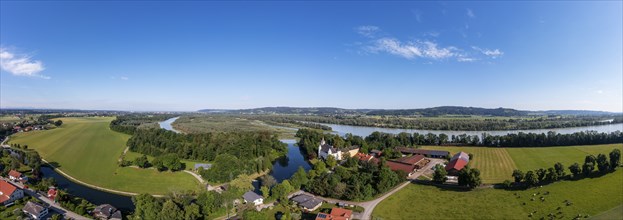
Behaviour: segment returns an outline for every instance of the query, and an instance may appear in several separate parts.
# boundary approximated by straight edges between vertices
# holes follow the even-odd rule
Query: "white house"
[[[259,195],[252,191],[247,191],[243,196],[245,203],[252,203],[256,206],[263,204],[263,197]]]
[[[351,146],[351,147],[340,150],[330,145],[325,142],[324,138],[323,138],[318,148],[318,157],[323,159],[325,160],[329,157],[327,156],[332,156],[337,160],[341,160],[344,158],[343,155],[348,155],[351,157],[355,156],[359,151],[359,147],[357,146]]]
[[[0,179],[0,205],[6,205],[11,203],[16,200],[20,199],[24,197],[24,194],[22,190],[2,179]]]
[[[22,211],[28,215],[30,217],[34,219],[43,219],[48,213],[48,208],[45,207],[39,204],[34,202],[28,201],[24,207],[23,206]]]
[[[336,148],[330,145],[325,142],[324,138],[323,138],[318,148],[318,157],[326,160],[328,157],[329,156],[333,156],[336,160],[340,160],[342,159],[341,154],[341,152]]]

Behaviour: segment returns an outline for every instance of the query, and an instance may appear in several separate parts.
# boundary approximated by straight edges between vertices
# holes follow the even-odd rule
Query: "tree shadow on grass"
[[[44,164],[44,166],[48,166],[52,168],[59,168],[62,166],[57,162],[49,162],[46,164]]]

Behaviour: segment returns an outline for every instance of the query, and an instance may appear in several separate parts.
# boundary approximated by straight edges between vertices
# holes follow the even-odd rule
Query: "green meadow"
[[[67,174],[86,183],[114,190],[138,193],[165,194],[170,191],[191,190],[200,190],[199,182],[192,176],[183,172],[159,172],[153,169],[141,169],[129,167],[119,167],[117,162],[125,148],[125,144],[130,136],[110,130],[109,124],[113,117],[91,117],[89,118],[60,118],[64,123],[60,128],[43,131],[36,131],[16,134],[11,137],[10,142],[25,145],[39,152],[42,158],[48,161]]]
[[[598,219],[622,219],[621,206],[623,203],[623,171],[620,167],[616,172],[607,174],[601,177],[589,178],[573,181],[560,181],[541,187],[515,191],[488,188],[469,191],[463,191],[416,184],[412,184],[408,186],[384,200],[373,210],[373,217],[383,219],[520,219],[547,219],[550,213],[555,214],[557,219],[571,219],[580,214],[582,218],[594,216]],[[565,201],[570,201],[572,205],[566,205]],[[539,198],[544,197],[544,202]]]
[[[592,154],[596,156],[601,153],[607,155],[614,149],[617,148],[623,151],[623,144],[608,144],[604,145],[594,145],[572,146],[550,147],[537,147],[515,148],[507,148],[507,150],[517,165],[517,168],[524,171],[531,170],[535,170],[541,168],[546,168],[553,167],[554,163],[560,162],[567,167],[576,162],[581,165],[584,161],[584,159],[587,155]]]
[[[565,146],[557,147],[530,147],[514,148],[492,147],[465,147],[443,146],[422,146],[423,149],[445,150],[453,154],[462,151],[473,154],[474,158],[470,161],[469,165],[480,170],[483,183],[500,183],[506,180],[512,180],[511,174],[515,168],[524,171],[553,167],[556,162],[560,162],[566,167],[576,162],[582,164],[585,157],[590,154],[596,155],[600,153],[608,155],[615,147],[623,151],[623,144],[606,144],[604,145]]]

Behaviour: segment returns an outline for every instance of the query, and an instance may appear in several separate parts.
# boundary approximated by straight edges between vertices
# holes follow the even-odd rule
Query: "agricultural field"
[[[570,219],[576,217],[579,213],[583,218],[602,214],[607,219],[623,219],[623,213],[619,212],[623,203],[623,170],[619,169],[615,172],[599,177],[582,179],[574,181],[563,181],[554,183],[541,187],[515,191],[489,188],[470,191],[464,191],[449,189],[443,189],[433,186],[414,184],[408,186],[384,200],[375,209],[372,216],[384,219],[535,219],[548,218],[550,212],[563,219]],[[569,201],[572,205],[566,205],[565,201]],[[532,217],[528,216],[533,213]],[[539,198],[543,197],[543,201]]]
[[[423,146],[422,149],[441,150],[449,151],[453,155],[458,152],[462,151],[473,154],[474,158],[469,163],[470,167],[479,169],[481,172],[481,177],[484,183],[500,183],[509,178],[515,168],[516,170],[516,165],[514,161],[507,151],[508,148],[473,147],[457,147],[435,146]]]
[[[1,123],[18,122],[22,120],[20,118],[13,115],[0,115],[0,123]]]
[[[293,139],[297,129],[290,129],[283,127],[275,126],[271,126],[263,122],[256,120],[252,120],[231,116],[209,115],[211,116],[182,116],[171,124],[176,129],[186,133],[195,133],[218,132],[251,132],[266,131],[278,133],[281,139]]]
[[[613,149],[617,148],[623,151],[623,144],[608,144],[604,145],[596,145],[574,146],[548,147],[537,147],[515,148],[506,148],[516,164],[518,169],[525,171],[552,167],[556,162],[560,162],[567,167],[576,162],[579,164],[583,164],[585,156],[592,154],[596,156],[601,153],[608,155]]]
[[[623,144],[606,144],[604,145],[567,146],[553,147],[536,147],[514,148],[478,147],[431,146],[423,146],[422,149],[442,150],[449,151],[452,155],[460,151],[474,154],[474,157],[469,164],[472,168],[476,168],[480,170],[483,183],[493,184],[494,183],[500,183],[506,180],[512,180],[511,175],[514,169],[519,169],[525,171],[552,167],[556,162],[560,162],[567,167],[575,162],[582,164],[586,155],[592,154],[596,156],[598,153],[606,154],[610,153],[613,149],[617,148],[623,151]]]
[[[159,172],[154,169],[141,169],[129,167],[119,167],[117,163],[120,156],[125,148],[125,144],[130,135],[115,132],[109,129],[109,124],[113,117],[92,117],[90,118],[60,118],[64,123],[60,128],[43,131],[36,131],[16,134],[11,137],[10,142],[23,145],[28,145],[30,149],[34,149],[46,160],[67,174],[86,183],[114,190],[139,193],[164,194],[171,191],[186,190],[200,190],[199,182],[192,176],[183,172]]]

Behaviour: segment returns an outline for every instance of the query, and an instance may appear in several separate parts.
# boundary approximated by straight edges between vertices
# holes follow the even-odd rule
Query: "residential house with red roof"
[[[316,216],[316,220],[350,220],[352,217],[352,211],[347,209],[340,208],[334,207],[329,214],[325,213],[320,213]]]
[[[23,191],[12,184],[8,182],[3,179],[0,179],[0,204],[2,205],[6,205],[24,197],[24,195]]]
[[[23,182],[27,181],[27,177],[25,176],[21,173],[15,170],[10,170],[8,174],[10,180],[13,181],[18,181]]]

